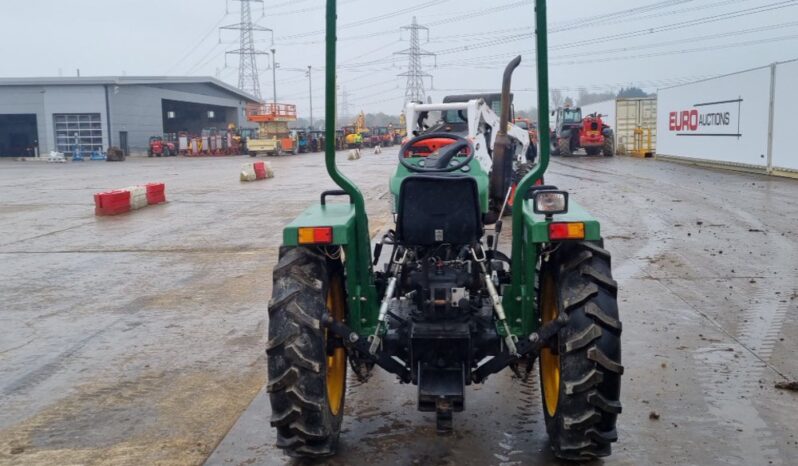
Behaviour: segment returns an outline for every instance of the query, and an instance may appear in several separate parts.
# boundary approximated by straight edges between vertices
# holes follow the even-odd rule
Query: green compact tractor
[[[540,156],[535,166],[513,190],[512,142],[507,133],[511,77],[521,58],[515,58],[505,70],[502,96],[504,102],[498,134],[467,135],[418,131],[408,135],[399,152],[399,163],[389,183],[394,202],[396,225],[372,248],[363,194],[337,168],[335,158],[336,0],[327,0],[326,168],[340,190],[321,193],[321,199],[285,228],[270,304],[267,352],[271,423],[277,432],[277,446],[296,457],[322,457],[336,453],[343,418],[348,366],[359,381],[366,381],[376,367],[396,375],[402,383],[417,385],[418,410],[436,413],[438,431],[443,434],[453,431],[453,413],[465,410],[465,385],[484,383],[489,376],[508,369],[524,379],[538,361],[543,413],[553,452],[562,459],[583,460],[609,455],[615,440],[621,377],[621,326],[609,253],[603,246],[599,223],[555,186],[536,185],[549,165],[549,134],[546,1],[536,0]],[[501,217],[490,210],[507,203],[513,196],[511,248],[500,249]],[[487,137],[495,137],[488,169],[479,158]],[[444,104],[463,111],[471,104]],[[349,202],[329,202],[339,196]],[[511,397],[514,391],[496,396]]]

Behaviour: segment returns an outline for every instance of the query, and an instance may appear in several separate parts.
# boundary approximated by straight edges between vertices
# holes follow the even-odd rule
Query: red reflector
[[[322,228],[314,228],[314,239],[316,243],[332,243],[333,239],[333,229],[330,227],[326,227]]]
[[[553,223],[549,224],[549,240],[555,240],[580,239],[584,239],[585,235],[585,230],[584,223]]]
[[[333,231],[332,227],[304,227],[298,229],[298,244],[329,244],[333,242]]]

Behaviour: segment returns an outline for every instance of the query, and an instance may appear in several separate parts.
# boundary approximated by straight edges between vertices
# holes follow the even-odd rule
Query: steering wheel
[[[464,137],[448,133],[430,133],[415,137],[404,143],[400,149],[399,154],[399,158],[400,164],[410,171],[420,173],[441,173],[457,171],[468,165],[474,159],[475,151],[472,143]],[[411,151],[414,146],[419,143],[431,139],[448,139],[454,141],[438,150],[438,156],[427,157],[423,166],[411,163],[407,159],[405,154]],[[453,164],[449,164],[463,149],[467,149],[467,156],[463,161]]]

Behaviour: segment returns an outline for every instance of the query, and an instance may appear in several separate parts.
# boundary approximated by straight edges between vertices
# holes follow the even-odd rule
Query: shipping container
[[[657,117],[656,112],[657,104],[656,97],[647,97],[643,98],[625,98],[616,100],[616,146],[619,154],[628,154],[635,149],[635,132],[639,127],[642,131],[639,149],[649,153],[653,154],[656,147],[656,135]]]

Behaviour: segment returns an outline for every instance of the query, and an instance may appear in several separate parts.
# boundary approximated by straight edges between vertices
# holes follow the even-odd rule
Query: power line
[[[553,45],[549,50],[556,50],[606,42],[606,41],[623,39],[690,27],[720,21],[731,19],[783,8],[795,6],[797,0],[789,0],[759,6],[695,19],[667,25],[616,34],[557,45]],[[475,49],[486,48],[532,38],[535,32],[528,32],[497,37],[474,44],[464,45],[436,51],[436,54],[441,55],[465,52],[470,52]],[[614,17],[619,17],[623,15],[629,15],[644,8],[646,12],[670,6],[670,2],[661,2],[649,6],[623,10],[613,13]],[[384,64],[392,61],[390,56],[365,62],[349,64],[347,68],[354,68],[364,66]],[[558,31],[567,31],[569,27],[567,24]],[[728,0],[713,5],[733,3]],[[685,3],[693,0],[683,0],[677,3]]]
[[[200,40],[183,55],[180,59],[173,63],[170,67],[164,74],[168,75],[182,63],[190,56],[199,49],[199,48],[208,38],[212,33],[216,31],[218,26],[225,20],[228,15],[226,12]]]
[[[585,40],[573,42],[558,46],[552,46],[550,50],[557,50],[566,48],[581,47],[585,45],[591,45],[610,40],[617,40],[643,36],[661,32],[665,32],[680,29],[717,22],[790,7],[798,5],[798,0],[787,0],[735,11],[708,16],[692,20],[684,21],[662,26],[657,26],[639,30],[616,34]]]
[[[324,10],[327,5],[320,5],[322,6],[310,7],[296,10],[279,12],[270,12],[270,16],[283,16],[309,12],[314,11]],[[338,6],[344,5],[346,4],[355,2],[361,0],[343,0],[345,1],[338,2]],[[293,2],[287,2],[282,5],[287,5],[291,3],[293,7]],[[298,3],[304,0],[295,0],[295,3]],[[269,8],[275,8],[274,6]]]
[[[370,24],[399,16],[431,7],[440,5],[450,0],[427,0],[427,1],[414,5],[410,7],[404,8],[387,13],[344,24],[338,26],[338,31],[352,28],[366,24]],[[278,37],[277,40],[295,39],[320,35],[325,33],[324,29]]]
[[[341,113],[340,118],[343,120],[348,120],[351,116],[350,106],[349,101],[349,94],[345,87],[342,90],[341,109]]]
[[[701,41],[723,38],[793,27],[798,26],[798,20],[789,22],[767,25],[759,27],[714,34],[705,35],[635,46],[627,46],[611,49],[593,50],[564,55],[554,55],[550,57],[553,60],[581,57],[594,57],[597,55],[601,55],[653,48],[657,48],[684,43],[693,43]],[[453,62],[442,63],[438,65],[440,68],[463,67],[471,67],[475,62],[484,65],[496,64],[498,59],[502,57],[514,56],[526,52],[522,50],[498,54],[486,55],[466,58]]]
[[[621,57],[613,57],[590,59],[584,59],[576,61],[572,61],[552,62],[552,65],[557,66],[592,63],[599,63],[613,61],[655,57],[678,54],[682,54],[717,50],[770,43],[798,39],[798,35],[785,36],[739,42],[720,45],[702,47],[687,49],[667,51],[645,54],[623,56]]]

